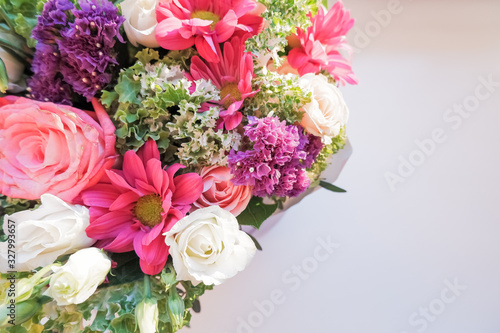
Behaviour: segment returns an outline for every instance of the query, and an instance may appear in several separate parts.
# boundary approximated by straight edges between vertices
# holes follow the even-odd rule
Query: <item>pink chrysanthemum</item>
[[[346,34],[352,28],[354,21],[350,16],[349,12],[345,10],[342,2],[338,0],[325,15],[324,8],[320,6],[318,14],[314,17],[309,13],[311,19],[312,25],[305,30],[298,28],[297,35],[292,35],[289,41],[289,46],[293,47],[288,56],[288,62],[293,68],[297,69],[300,75],[311,73],[316,73],[322,70],[327,70],[334,78],[342,83],[357,84],[357,80],[352,71],[350,58],[352,51],[346,40]],[[348,53],[348,60],[340,53]]]
[[[238,126],[242,119],[242,114],[238,111],[241,107],[244,99],[255,95],[258,91],[252,91],[252,80],[254,76],[253,69],[253,61],[251,53],[245,51],[244,38],[235,37],[224,44],[223,53],[217,45],[217,53],[220,58],[220,62],[205,62],[197,56],[193,57],[191,62],[190,73],[192,79],[197,80],[201,79],[210,80],[220,91],[220,104],[225,110],[220,112],[220,116],[226,129],[231,130]]]
[[[175,163],[166,170],[162,169],[159,153],[156,144],[153,140],[149,140],[141,150],[137,153],[132,150],[125,152],[122,171],[114,169],[106,172],[106,176],[96,185],[82,193],[82,199],[85,205],[89,206],[90,216],[90,224],[85,231],[90,238],[100,240],[97,245],[111,252],[126,252],[135,250],[140,259],[141,268],[144,273],[152,275],[159,273],[163,268],[169,255],[169,251],[162,234],[170,230],[172,226],[189,212],[192,203],[199,198],[203,190],[203,183],[201,177],[193,172],[174,177],[175,173],[184,166]]]
[[[219,59],[216,49],[216,44],[225,42],[234,35],[239,35],[247,33],[257,34],[262,30],[264,22],[260,14],[261,9],[254,0],[169,0],[160,2],[156,9],[158,24],[156,31],[156,39],[163,48],[171,50],[183,50],[195,45],[197,50],[205,60],[216,63]]]

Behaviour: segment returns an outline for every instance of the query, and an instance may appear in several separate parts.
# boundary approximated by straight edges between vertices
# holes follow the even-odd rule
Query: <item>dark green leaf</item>
[[[9,80],[8,81],[7,71],[4,63],[2,59],[0,57],[0,92],[5,93],[8,88]]]
[[[253,196],[247,207],[237,218],[240,225],[249,225],[259,229],[263,222],[267,219],[277,210],[278,204],[274,204],[268,205],[264,204],[262,198]]]
[[[247,235],[251,238],[255,245],[257,249],[257,250],[262,251],[262,247],[261,246],[255,237],[254,238],[251,234],[247,233]]]
[[[113,274],[109,274],[108,277],[109,283],[105,285],[102,285],[103,287],[121,284],[130,282],[138,280],[143,278],[144,274],[141,269],[139,262],[139,258],[135,252],[131,251],[132,252],[120,253],[116,253],[112,255],[112,260],[117,262],[117,267],[110,272]]]
[[[321,186],[326,189],[333,192],[343,193],[347,192],[347,191],[332,184],[325,181],[320,181],[320,186]]]

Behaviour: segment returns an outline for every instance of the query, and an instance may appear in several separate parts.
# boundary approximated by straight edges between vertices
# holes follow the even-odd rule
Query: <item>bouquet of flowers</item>
[[[338,86],[357,83],[351,68],[351,52],[345,38],[354,21],[339,1],[329,10],[315,0],[141,0],[0,0],[0,211],[2,227],[0,238],[0,332],[174,332],[189,324],[192,311],[200,311],[199,296],[243,270],[260,247],[243,226],[257,229],[290,198],[296,198],[319,185],[334,191],[343,191],[320,177],[332,158],[345,144],[348,110]]]

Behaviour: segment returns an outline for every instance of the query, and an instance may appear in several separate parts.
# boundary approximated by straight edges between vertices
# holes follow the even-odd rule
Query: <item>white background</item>
[[[286,212],[272,230],[258,239],[264,248],[246,270],[201,298],[202,312],[193,316],[191,327],[181,331],[187,333],[279,333],[283,332],[386,333],[495,333],[500,332],[500,7],[500,1],[430,0],[402,0],[390,19],[376,20],[371,12],[388,11],[388,1],[370,0],[344,0],[357,22],[350,35],[353,45],[358,49],[353,62],[360,85],[342,88],[351,111],[348,131],[354,152],[336,184],[348,190],[347,194],[330,193],[322,188]],[[409,175],[391,189],[386,180],[386,172],[398,175],[399,158],[420,157],[415,140],[430,139],[435,129],[441,129],[446,139]],[[491,76],[499,84],[492,95],[474,106],[476,88],[481,84],[478,78]],[[444,119],[453,105],[470,102],[471,115],[459,124]],[[340,245],[322,262],[327,252],[314,253],[319,244],[318,237],[325,239],[329,237]],[[303,265],[312,273],[294,275],[291,268]],[[279,304],[270,305],[272,291],[283,293]],[[463,290],[450,290],[445,281],[459,284]],[[264,311],[255,303],[264,304]],[[428,311],[427,319],[421,311]],[[479,88],[484,95],[487,90]]]

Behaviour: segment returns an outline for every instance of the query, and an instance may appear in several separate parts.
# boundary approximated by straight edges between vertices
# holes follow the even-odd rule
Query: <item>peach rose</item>
[[[204,167],[200,174],[202,178],[204,186],[202,196],[193,204],[198,208],[202,208],[212,206],[219,206],[237,216],[245,209],[252,196],[252,187],[243,185],[237,186],[231,182],[232,176],[228,167],[214,165],[216,166]]]
[[[0,99],[0,193],[13,198],[38,199],[45,193],[50,193],[67,202],[71,202],[82,190],[97,183],[106,170],[111,168],[116,158],[114,147],[115,141],[115,128],[106,112],[96,99],[92,100],[95,112],[90,113],[68,106],[35,101],[29,99],[9,96]],[[100,123],[93,119],[95,115]]]
[[[283,57],[283,61],[280,67],[278,68],[275,67],[274,62],[273,60],[270,60],[267,67],[269,71],[276,72],[281,75],[285,75],[290,74],[299,75],[299,72],[289,64],[287,57]]]

